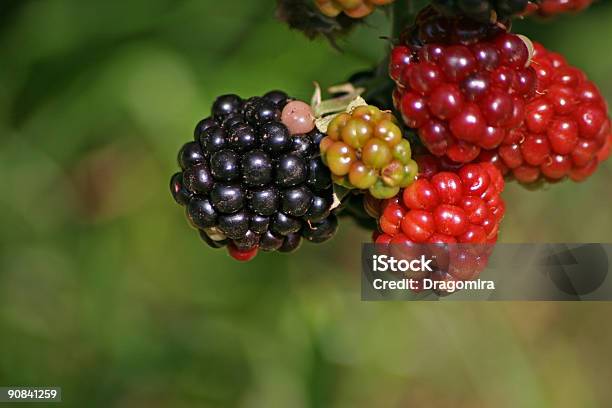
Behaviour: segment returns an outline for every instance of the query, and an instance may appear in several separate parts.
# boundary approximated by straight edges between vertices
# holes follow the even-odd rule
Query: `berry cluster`
[[[368,190],[375,198],[389,198],[397,195],[400,190],[414,181],[418,170],[416,163],[412,160],[410,143],[402,137],[402,132],[394,116],[371,105],[357,106],[349,113],[342,113],[335,117],[329,124],[326,137],[322,139],[320,146],[323,160],[331,171],[334,182],[350,189]]]
[[[464,15],[472,19],[485,22],[490,21],[496,17],[506,18],[524,13],[527,9],[530,0],[432,0],[432,5],[441,12],[448,15]]]
[[[490,163],[470,164],[451,170],[439,171],[446,168],[444,162],[431,155],[416,158],[422,170],[417,181],[403,191],[402,195],[378,204],[370,202],[368,207],[381,213],[379,220],[380,231],[374,234],[374,241],[377,245],[377,252],[389,253],[396,259],[415,259],[423,255],[434,260],[433,267],[434,272],[420,272],[409,277],[418,281],[425,278],[441,281],[474,279],[486,266],[498,235],[499,227],[505,212],[505,205],[499,194],[505,189],[502,174]]]
[[[409,31],[408,44],[396,46],[391,53],[390,74],[397,85],[394,96],[395,103],[407,125],[417,130],[421,140],[431,153],[437,156],[446,156],[455,162],[468,163],[476,159],[482,149],[488,150],[497,148],[511,130],[521,126],[526,102],[535,94],[537,78],[535,71],[529,64],[530,52],[528,45],[521,37],[501,30],[497,24],[476,24],[464,19],[449,20],[434,13],[426,13],[417,26]]]
[[[371,14],[377,6],[384,6],[392,3],[396,0],[315,0],[315,3],[321,13],[329,17],[335,17],[343,13],[352,18],[358,19],[359,18],[363,18]]]
[[[505,212],[505,206],[501,196],[504,186],[503,177],[496,167],[488,163],[468,164],[455,171],[439,171],[430,165],[422,166],[428,173],[422,173],[415,182],[403,191],[402,195],[388,200],[382,204],[382,212],[379,223],[382,233],[376,239],[376,243],[386,244],[391,243],[431,243],[492,244],[496,242],[500,224]]]
[[[589,7],[595,0],[541,0],[539,4],[534,7],[536,13],[543,17],[552,17],[561,14],[579,12]]]
[[[504,173],[510,172],[519,182],[527,184],[542,180],[553,182],[568,177],[575,181],[582,181],[592,174],[609,153],[609,143],[612,136],[606,103],[596,86],[588,80],[583,72],[569,65],[561,55],[548,51],[541,45],[536,43],[533,64],[536,70],[538,80],[537,95],[529,101],[525,108],[524,120],[521,126],[507,133],[502,144],[497,150],[481,153],[481,160],[488,160],[497,164]]]
[[[291,101],[284,92],[274,91],[260,97],[254,97],[245,101],[235,95],[225,95],[218,98],[212,107],[212,116],[199,122],[195,130],[195,141],[186,143],[179,152],[178,161],[182,170],[171,178],[171,191],[176,201],[186,207],[186,214],[191,224],[200,231],[201,238],[212,247],[218,248],[227,246],[231,255],[238,260],[248,260],[254,257],[258,250],[289,252],[299,247],[302,238],[318,243],[330,239],[337,230],[337,218],[332,212],[333,196],[330,173],[320,160],[318,146],[324,135],[315,129],[310,107],[299,101]]]
[[[171,190],[175,201],[186,208],[187,218],[207,244],[215,248],[225,247],[238,260],[251,260],[259,250],[291,252],[305,239],[318,244],[331,238],[339,227],[336,214],[350,216],[362,227],[374,230],[373,240],[397,257],[414,257],[424,250],[435,262],[434,280],[470,280],[486,266],[492,245],[496,243],[505,208],[502,194],[506,174],[525,184],[565,179],[584,180],[609,156],[612,145],[612,128],[606,103],[596,86],[579,69],[569,66],[563,57],[521,36],[509,33],[510,18],[530,11],[529,0],[434,0],[419,13],[414,24],[403,31],[390,56],[388,86],[375,85],[377,72],[358,73],[349,80],[354,86],[336,86],[333,101],[321,101],[319,88],[312,102],[320,115],[345,109],[347,100],[353,99],[344,113],[316,118],[311,107],[278,90],[245,100],[235,95],[223,95],[214,102],[211,116],[197,123],[194,141],[184,144],[177,157],[182,170],[171,177]],[[394,0],[279,0],[279,16],[311,36],[320,33],[330,36],[345,31],[379,6],[390,4]],[[538,13],[545,16],[586,8],[593,0],[538,0]],[[389,109],[390,96],[409,131],[405,132]],[[363,95],[377,106],[363,104],[358,88],[376,89]],[[334,183],[351,191],[340,189],[334,194]]]

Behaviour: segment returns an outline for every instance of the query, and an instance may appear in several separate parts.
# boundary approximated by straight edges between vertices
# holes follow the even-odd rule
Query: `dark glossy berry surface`
[[[301,227],[301,223],[299,219],[290,216],[279,211],[272,219],[271,230],[276,233],[280,235],[287,235],[291,233],[298,232]]]
[[[256,129],[250,125],[244,123],[240,123],[229,129],[228,133],[228,137],[230,148],[235,151],[242,152],[250,150],[254,148],[258,145],[258,135]]]
[[[338,222],[337,217],[333,215],[319,222],[314,222],[306,225],[304,229],[303,237],[311,242],[318,243],[322,243],[332,238],[335,234],[338,228]]]
[[[244,194],[241,188],[237,185],[216,183],[210,195],[211,201],[214,207],[219,211],[223,213],[232,213],[238,211],[244,207]]]
[[[260,240],[260,248],[264,251],[275,251],[279,249],[283,245],[284,241],[284,236],[276,235],[272,232],[268,230],[268,231],[261,235]]]
[[[325,165],[320,158],[313,158],[308,163],[308,167],[307,184],[312,188],[317,191],[321,191],[326,190],[330,188],[332,184],[331,175],[329,171]]]
[[[238,239],[235,239],[233,242],[235,246],[239,251],[243,252],[247,252],[257,248],[260,241],[260,235],[252,230],[248,230],[245,234]]]
[[[217,126],[217,122],[211,117],[203,119],[196,125],[196,126],[194,130],[194,139],[195,141],[199,141],[204,132],[210,128]]]
[[[310,138],[311,137],[305,136],[301,137],[297,136],[292,138],[292,146],[290,150],[291,152],[304,158],[308,158],[313,154],[315,147],[318,148],[318,144],[315,145]]]
[[[319,145],[325,135],[315,129],[304,134],[291,134],[288,129],[286,115],[280,115],[290,102],[310,109],[308,105],[294,101],[281,91],[272,91],[261,97],[255,97],[244,100],[235,95],[225,95],[217,99],[213,105],[211,115],[198,123],[194,132],[195,141],[185,144],[179,154],[179,164],[183,171],[173,175],[170,182],[171,193],[176,202],[185,207],[188,220],[198,230],[203,241],[213,248],[226,247],[230,256],[240,261],[248,261],[257,255],[258,250],[291,252],[299,247],[303,236],[316,243],[325,241],[335,232],[337,224],[331,207],[334,201],[330,172],[321,161]]]
[[[251,123],[255,123],[255,113],[258,106],[262,100],[262,97],[257,96],[247,99],[243,105],[242,109],[242,113],[246,121]]]
[[[174,199],[178,204],[183,206],[187,204],[192,194],[184,185],[183,178],[183,174],[179,172],[174,174],[171,179],[170,183],[170,187],[171,193]]]
[[[263,99],[254,107],[254,115],[252,123],[257,126],[261,126],[267,123],[274,122],[279,122],[281,115],[281,111],[276,104],[265,99]]]
[[[243,155],[241,162],[242,179],[245,184],[249,186],[263,186],[272,182],[273,168],[273,164],[268,154],[261,150],[253,150]]]
[[[227,136],[225,130],[218,126],[214,126],[204,131],[200,138],[200,144],[205,154],[209,155],[209,156],[222,149],[226,146],[227,142]]]
[[[236,95],[231,94],[227,95],[224,95],[218,98],[214,103],[212,109],[212,113],[217,119],[221,118],[221,119],[231,114],[239,111],[242,107],[242,99]]]
[[[287,154],[280,157],[276,165],[276,181],[279,186],[286,187],[294,186],[305,182],[307,177],[307,170],[305,161],[299,156],[295,154]]]
[[[249,191],[249,207],[254,213],[262,215],[272,215],[278,210],[280,202],[279,192],[276,187],[271,186],[262,189]]]
[[[205,163],[199,163],[185,170],[183,174],[183,180],[185,188],[193,193],[202,194],[209,194],[214,185],[214,180],[210,171]]]
[[[233,151],[228,149],[224,149],[213,154],[210,161],[210,169],[215,180],[227,182],[237,180],[240,176],[240,163],[238,154]]]
[[[202,229],[212,227],[216,225],[218,214],[208,199],[208,198],[201,196],[195,196],[190,200],[186,211],[189,219],[193,226]]]
[[[297,233],[293,233],[286,236],[281,247],[277,251],[285,253],[290,253],[296,251],[301,245],[302,240],[302,236]]]
[[[200,146],[197,142],[188,142],[183,146],[179,152],[178,157],[178,162],[181,168],[184,170],[194,165],[201,163],[205,161],[204,155]]]
[[[239,113],[233,113],[229,115],[222,121],[221,126],[222,127],[228,131],[237,126],[242,124],[246,124],[245,121],[244,117]]]
[[[330,209],[332,202],[332,195],[330,191],[329,197],[315,196],[312,199],[311,204],[307,211],[304,215],[304,219],[311,222],[319,222],[323,220],[328,217],[330,213]]]
[[[262,97],[272,103],[274,103],[277,107],[281,108],[285,106],[285,105],[288,101],[289,97],[285,92],[277,90],[273,91],[271,91],[267,93]]]
[[[281,195],[281,209],[285,214],[297,217],[303,216],[309,210],[313,197],[313,193],[305,186],[299,186],[291,189],[284,190]]]
[[[255,214],[251,215],[250,224],[250,230],[258,234],[263,234],[268,230],[270,223],[270,217]]]
[[[286,126],[278,122],[273,122],[265,124],[261,128],[261,134],[262,148],[267,152],[273,154],[278,154],[286,151],[290,149],[292,145],[292,142],[290,134]]]
[[[233,240],[238,240],[244,237],[249,229],[250,219],[249,215],[245,212],[239,212],[237,213],[220,215],[218,221],[218,226],[221,231],[229,238]]]

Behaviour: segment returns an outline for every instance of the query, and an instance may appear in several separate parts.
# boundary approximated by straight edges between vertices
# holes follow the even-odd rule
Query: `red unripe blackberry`
[[[430,155],[415,157],[420,167],[419,179],[402,191],[401,196],[386,200],[381,205],[383,210],[379,218],[379,232],[373,236],[379,252],[389,253],[398,259],[415,259],[422,255],[433,260],[434,273],[425,273],[410,277],[418,280],[427,277],[434,279],[467,280],[472,279],[486,267],[492,244],[496,243],[500,224],[506,211],[501,195],[505,184],[500,170],[490,163],[470,164],[459,167]]]
[[[571,13],[577,13],[589,7],[595,0],[540,0],[539,5],[538,3],[534,3],[533,7],[530,7],[530,13],[534,12],[543,17],[553,17],[560,14]]]
[[[499,26],[488,22],[478,23],[462,18],[446,18],[426,8],[417,19],[417,25],[408,29],[402,43],[392,51],[389,73],[397,85],[394,100],[407,126],[416,129],[421,140],[427,149],[436,156],[445,156],[456,162],[467,163],[475,160],[482,151],[499,148],[508,133],[522,124],[528,102],[535,94],[537,82],[536,72],[529,64],[529,50],[526,44],[519,36],[505,32]]]
[[[556,53],[547,50],[537,42],[534,46],[533,66],[537,67],[538,93],[526,103],[523,123],[506,135],[501,146],[489,152],[481,153],[478,161],[493,161],[501,171],[510,175],[523,184],[529,184],[541,181],[555,182],[568,177],[575,181],[582,181],[591,175],[597,168],[599,163],[607,158],[608,141],[611,137],[610,124],[606,103],[595,85],[578,69],[569,65],[563,57]]]
[[[416,158],[422,168],[419,179],[405,189],[399,198],[394,198],[383,202],[383,211],[379,219],[379,225],[382,232],[392,237],[401,233],[411,241],[417,243],[431,243],[431,236],[438,240],[440,235],[454,238],[460,243],[467,238],[471,244],[478,237],[482,238],[479,243],[496,243],[499,226],[505,211],[504,203],[500,196],[504,188],[503,177],[497,168],[490,163],[470,164],[453,171],[443,171],[444,164],[435,158],[428,169],[426,162],[430,159]],[[483,237],[480,228],[487,233]],[[427,174],[430,169],[433,173]],[[469,231],[468,235],[464,236]]]

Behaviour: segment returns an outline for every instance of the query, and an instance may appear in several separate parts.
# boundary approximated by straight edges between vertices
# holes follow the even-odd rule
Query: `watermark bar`
[[[61,402],[62,398],[61,387],[30,387],[10,386],[8,387],[0,387],[0,403],[37,402]]]
[[[362,248],[362,300],[378,301],[393,300],[457,300],[480,301],[500,300],[507,301],[612,301],[612,280],[609,261],[612,257],[612,244],[503,244],[373,244],[364,244]]]

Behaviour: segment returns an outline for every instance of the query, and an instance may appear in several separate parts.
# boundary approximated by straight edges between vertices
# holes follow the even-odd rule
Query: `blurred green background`
[[[169,195],[168,180],[176,168],[175,154],[217,95],[234,91],[249,97],[278,87],[304,99],[309,97],[314,79],[326,86],[341,82],[353,72],[374,66],[386,51],[389,20],[382,11],[340,44],[343,53],[334,50],[324,41],[312,42],[275,21],[273,0],[140,0],[97,2],[70,0],[5,0],[0,3],[0,341],[0,385],[62,386],[65,407],[493,407],[587,407],[610,406],[611,350],[610,303],[361,303],[358,247],[370,234],[346,223],[333,243],[316,248],[305,244],[297,255],[261,255],[249,264],[236,264],[224,252],[206,249]],[[612,166],[608,163],[584,184],[565,183],[534,193],[510,184],[506,194],[508,209],[501,242],[612,242],[611,187]],[[612,3],[605,1],[580,16],[563,18],[551,23],[520,22],[515,27],[563,54],[589,74],[612,99],[612,53],[608,52],[612,29]]]

